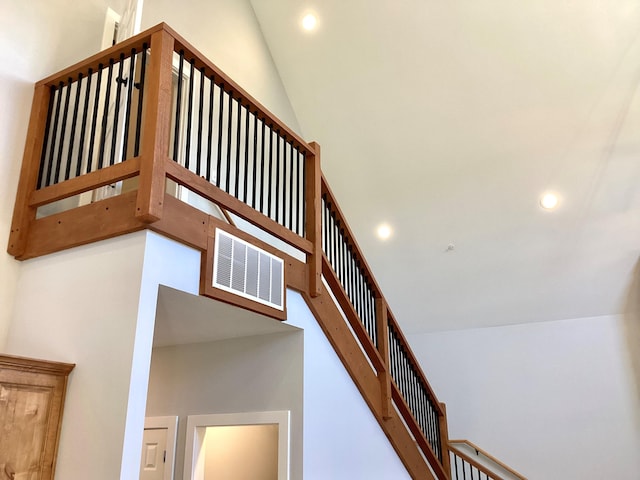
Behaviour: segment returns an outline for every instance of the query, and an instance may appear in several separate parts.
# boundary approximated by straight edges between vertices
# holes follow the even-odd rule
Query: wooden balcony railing
[[[217,205],[301,251],[306,257],[305,263],[284,254],[288,285],[302,292],[413,478],[450,479],[446,413],[429,384],[390,309],[327,182],[321,177],[319,145],[305,142],[167,25],[161,24],[36,84],[28,133],[7,252],[21,260],[147,228],[158,231],[201,250],[204,258],[210,259],[215,228],[233,227],[180,201],[168,193],[168,181]],[[204,279],[212,274],[209,260],[203,263],[202,294],[210,291]],[[235,229],[234,233],[267,249],[272,247]],[[323,277],[338,305],[327,302],[325,292]],[[243,303],[248,307],[281,318],[276,313]]]
[[[451,476],[452,480],[464,480],[468,479],[487,480],[527,480],[527,478],[503,463],[473,443],[467,440],[451,440],[449,443],[449,451],[451,459]]]

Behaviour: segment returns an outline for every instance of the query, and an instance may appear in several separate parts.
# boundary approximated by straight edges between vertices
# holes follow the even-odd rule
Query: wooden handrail
[[[457,439],[453,440],[449,440],[449,446],[450,450],[455,450],[456,454],[460,453],[465,454],[453,444],[465,444],[480,453],[485,457],[499,466],[503,469],[507,471],[514,476],[522,480],[527,480],[527,478],[495,457],[479,447],[474,443],[466,439]]]

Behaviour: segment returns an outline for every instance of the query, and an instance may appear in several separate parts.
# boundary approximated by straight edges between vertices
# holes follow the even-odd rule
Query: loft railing
[[[503,463],[473,443],[467,440],[450,440],[449,447],[452,480],[527,480],[527,478]]]
[[[234,214],[301,251],[307,257],[303,272],[298,274],[296,286],[312,298],[322,293],[324,278],[374,376],[379,396],[372,408],[381,405],[379,420],[384,429],[388,420],[394,425],[385,430],[405,463],[419,463],[412,471],[420,478],[450,479],[446,413],[430,386],[393,315],[320,168],[320,146],[305,142],[168,26],[163,23],[36,84],[8,248],[8,252],[20,260],[146,228],[152,228],[211,254],[212,230],[221,225],[215,219],[168,196],[168,180]],[[62,207],[45,217],[37,210],[63,203]],[[202,277],[211,274],[208,262]]]

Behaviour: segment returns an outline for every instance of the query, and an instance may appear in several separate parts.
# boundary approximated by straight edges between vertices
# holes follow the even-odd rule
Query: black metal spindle
[[[260,212],[264,214],[265,213],[264,206],[264,187],[266,186],[265,177],[265,124],[264,120],[261,120],[261,163],[260,172],[261,170],[260,179],[260,190],[259,188],[260,196]]]
[[[280,214],[280,208],[279,204],[280,196],[279,192],[280,184],[280,171],[281,167],[280,148],[281,141],[280,132],[279,128],[276,132],[276,170],[275,193],[275,218],[276,222],[279,222]]]
[[[240,174],[241,152],[240,153],[241,146],[241,130],[242,110],[243,110],[240,97],[237,102],[236,129],[236,144],[235,167],[234,192],[234,196],[240,200],[239,187]]]
[[[199,177],[201,174],[201,170],[202,140],[203,120],[204,98],[204,90],[205,68],[201,66],[200,73],[198,117],[197,140],[196,163],[196,173]]]
[[[122,156],[120,161],[125,161],[128,157],[128,145],[130,125],[131,115],[132,97],[134,80],[135,70],[136,49],[132,49],[129,59],[129,68],[128,77],[126,81],[127,91],[127,99],[125,113],[125,121],[123,135]]]
[[[113,73],[113,67],[114,63],[113,58],[109,60],[108,74],[102,122],[101,127],[101,135],[99,149],[99,156],[97,169],[103,168],[104,164],[104,155],[106,147],[106,135],[108,126],[109,110],[109,106]]]
[[[252,193],[251,197],[252,201],[251,205],[255,210],[256,204],[257,170],[257,149],[258,127],[258,122],[257,111],[252,118],[254,118],[253,135],[253,153],[252,176]]]
[[[88,156],[85,173],[90,173],[93,168],[93,156],[96,140],[96,132],[98,120],[98,113],[100,97],[102,78],[104,69],[103,64],[99,64],[98,70],[96,73],[97,77],[96,90],[94,98],[91,129],[89,139],[89,147]]]
[[[221,175],[222,153],[222,135],[223,129],[224,107],[224,84],[220,84],[219,105],[218,128],[217,158],[216,173],[216,186],[220,187],[221,183]]]
[[[229,194],[230,183],[231,161],[232,143],[232,129],[233,107],[233,98],[230,92],[228,95],[229,99],[229,108],[227,128],[227,157],[226,172],[225,191]]]
[[[42,182],[44,173],[49,140],[50,136],[51,120],[53,108],[53,104],[55,103],[55,93],[56,89],[55,86],[51,86],[49,90],[49,100],[47,110],[46,124],[40,161],[37,185],[38,185],[38,188],[42,188]]]
[[[191,134],[193,114],[193,90],[194,76],[195,60],[192,58],[190,61],[189,88],[188,92],[187,113],[186,141],[185,150],[185,160],[184,165],[187,170],[190,166],[191,148]]]
[[[287,225],[287,192],[291,190],[287,188],[288,172],[288,166],[287,153],[289,149],[288,144],[284,138],[283,153],[283,193],[282,206],[283,212],[282,225],[286,227]],[[289,208],[289,213],[291,212],[291,208]],[[290,221],[289,223],[289,229],[290,227]]]
[[[209,93],[209,105],[208,126],[208,130],[207,143],[208,147],[207,152],[207,158],[206,177],[207,181],[211,182],[211,166],[213,143],[213,123],[214,101],[214,77],[215,76],[211,75],[209,84],[210,88]]]
[[[244,171],[243,178],[244,176],[243,188],[243,202],[247,205],[248,193],[248,188],[249,166],[249,129],[250,125],[249,120],[249,116],[250,112],[249,107],[245,107],[245,127],[244,164]]]
[[[174,137],[172,157],[174,161],[178,162],[178,153],[180,134],[180,124],[182,109],[182,87],[184,55],[184,51],[180,49],[179,55],[177,84],[176,89],[176,106],[174,128]]]
[[[68,80],[68,85],[65,86],[66,90],[65,101],[62,115],[62,122],[60,136],[60,140],[57,159],[56,161],[55,170],[54,183],[60,182],[60,176],[59,178],[62,163],[62,159],[64,147],[67,119],[69,108],[70,96],[71,90],[71,86],[73,81],[71,77]]]
[[[145,83],[146,64],[147,44],[144,42],[141,54],[141,68],[140,81],[138,85],[139,90],[138,99],[138,104],[136,122],[136,130],[134,152],[134,157],[137,157],[139,154],[141,131],[142,114]]]
[[[78,76],[78,80],[76,84],[76,89],[74,105],[74,110],[72,118],[72,124],[69,139],[68,157],[67,158],[65,172],[65,180],[68,180],[70,177],[74,146],[75,142],[75,138],[77,122],[78,112],[80,100],[80,93],[81,89],[83,76],[81,72]]]
[[[296,155],[295,154],[296,162],[296,176],[295,189],[296,193],[295,198],[295,232],[300,235],[300,189],[300,152],[297,146],[295,149]]]
[[[271,218],[272,204],[272,195],[273,173],[273,135],[274,133],[271,124],[269,127],[269,150],[268,169],[269,175],[267,193],[267,216]]]
[[[121,95],[122,86],[123,82],[122,75],[123,77],[123,72],[124,54],[122,52],[120,56],[118,76],[116,77],[116,81],[117,87],[115,104],[114,109],[114,116],[113,120],[111,144],[110,158],[109,165],[114,165],[115,159],[117,136]]]

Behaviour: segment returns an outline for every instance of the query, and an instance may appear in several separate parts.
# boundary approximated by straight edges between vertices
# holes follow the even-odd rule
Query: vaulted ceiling
[[[640,4],[634,0],[561,1],[557,0],[321,0],[250,0],[306,139],[321,143],[323,169],[397,317],[408,333],[617,314],[627,308],[627,297],[640,248],[640,97],[637,91],[640,78]],[[560,205],[553,211],[543,210],[538,202],[542,193],[551,189],[560,196]],[[300,29],[301,18],[310,11],[316,13],[319,25],[311,34]],[[393,226],[393,236],[384,243],[375,236],[376,226],[383,221]]]

